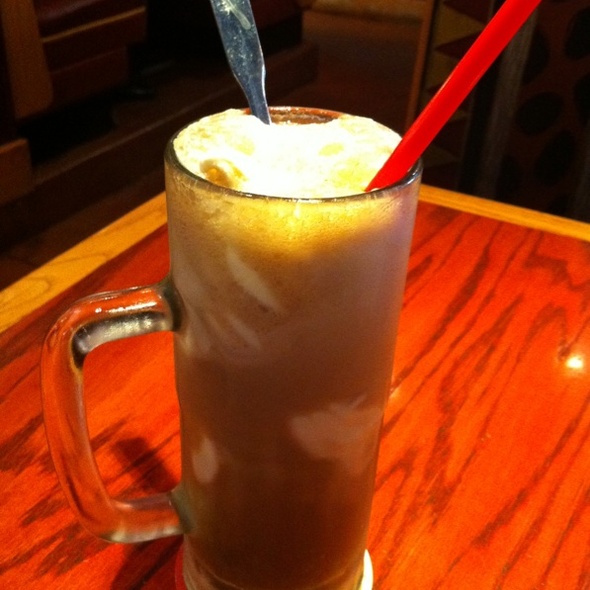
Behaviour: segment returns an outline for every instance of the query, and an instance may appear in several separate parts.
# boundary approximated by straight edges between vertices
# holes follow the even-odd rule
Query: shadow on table
[[[126,546],[124,561],[111,585],[112,590],[151,589],[174,588],[174,572],[176,556],[182,543],[182,537],[172,537],[159,540]],[[176,476],[169,471],[158,456],[159,447],[152,448],[145,438],[135,437],[122,440],[116,443],[113,449],[126,469],[135,479],[131,492],[135,496],[147,495],[171,489],[177,484]]]

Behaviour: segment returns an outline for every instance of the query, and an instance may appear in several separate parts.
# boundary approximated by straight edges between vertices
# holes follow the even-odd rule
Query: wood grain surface
[[[419,207],[395,363],[395,377],[386,413],[369,541],[375,572],[375,590],[590,588],[590,242],[423,202]],[[171,539],[134,546],[111,545],[93,537],[79,526],[60,491],[46,447],[40,397],[39,355],[43,336],[60,312],[81,296],[103,290],[154,282],[166,274],[168,261],[165,227],[161,227],[9,326],[0,336],[0,588],[172,589],[174,560],[181,540]],[[139,495],[171,488],[179,477],[178,411],[174,390],[170,334],[158,334],[106,345],[90,354],[85,372],[89,426],[99,465],[112,495]]]

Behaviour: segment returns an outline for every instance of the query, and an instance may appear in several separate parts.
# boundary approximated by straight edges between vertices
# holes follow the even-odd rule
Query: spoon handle
[[[231,69],[235,77],[245,94],[253,114],[265,123],[270,124],[270,117],[265,90],[265,77],[266,73],[264,60],[250,2],[249,0],[210,0],[228,61]]]

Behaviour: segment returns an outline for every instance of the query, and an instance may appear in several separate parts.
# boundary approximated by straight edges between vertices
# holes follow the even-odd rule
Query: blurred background
[[[229,72],[207,0],[19,0],[0,0],[0,289],[163,190],[162,152],[171,133],[191,120],[225,108],[245,106],[244,98]],[[426,183],[573,218],[590,220],[590,9],[587,0],[545,0],[527,25],[438,136],[424,157]],[[267,62],[267,91],[270,103],[317,106],[369,116],[403,133],[502,3],[498,0],[251,0]]]

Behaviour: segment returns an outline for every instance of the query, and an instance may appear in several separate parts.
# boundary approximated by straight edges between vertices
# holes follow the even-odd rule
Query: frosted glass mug
[[[171,263],[169,275],[156,285],[95,295],[78,302],[60,318],[46,339],[42,360],[45,420],[51,452],[63,489],[82,523],[92,532],[110,541],[137,542],[172,535],[184,535],[181,587],[198,590],[364,590],[372,587],[370,560],[365,552],[382,419],[391,381],[392,363],[420,181],[419,164],[398,184],[366,194],[332,198],[294,199],[246,194],[212,184],[186,170],[177,160],[171,141],[165,153],[167,206]],[[89,351],[110,341],[160,330],[173,330],[176,383],[180,409],[181,480],[173,490],[139,500],[110,498],[101,479],[89,443],[83,399],[83,362]],[[339,113],[304,108],[279,108],[272,111],[274,121],[287,120],[301,124],[331,120]]]

